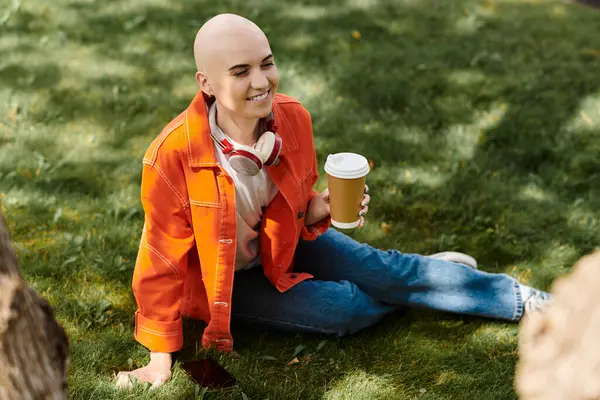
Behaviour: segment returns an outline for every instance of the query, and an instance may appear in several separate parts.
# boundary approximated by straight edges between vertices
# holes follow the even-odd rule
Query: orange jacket
[[[230,330],[231,304],[234,274],[237,229],[234,182],[217,163],[209,130],[204,97],[199,91],[188,108],[167,125],[146,151],[143,161],[141,196],[145,219],[132,285],[137,304],[135,339],[152,351],[173,353],[183,346],[182,314],[208,322],[202,338],[202,345],[230,352],[234,346]],[[284,141],[278,166],[266,167],[269,175],[280,191],[264,211],[260,236],[260,257],[265,276],[281,293],[312,276],[305,273],[292,273],[293,255],[299,239],[313,240],[329,227],[329,218],[309,227],[305,227],[304,218],[308,203],[317,192],[312,189],[318,177],[310,115],[298,101],[290,97],[278,94],[273,103],[277,131]]]

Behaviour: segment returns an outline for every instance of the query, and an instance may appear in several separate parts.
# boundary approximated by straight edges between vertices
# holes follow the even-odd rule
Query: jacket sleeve
[[[330,215],[327,217],[309,226],[304,226],[301,233],[301,238],[304,240],[314,240],[329,229],[331,221]],[[311,177],[313,187],[319,178],[316,154],[314,147],[314,143],[312,125],[312,121],[309,112],[303,108],[304,111],[308,120],[308,124],[310,136],[310,141],[312,145],[312,155],[313,173]],[[316,196],[321,194],[313,189],[307,203],[307,208],[310,201]]]
[[[178,185],[177,181],[183,182],[183,171],[178,175],[178,166],[165,166],[161,168],[158,164],[144,162],[142,177],[141,198],[145,216],[143,231],[135,267],[132,286],[138,307],[135,318],[135,339],[153,352],[173,352],[179,350],[183,344],[182,322],[180,308],[183,295],[183,283],[186,278],[188,253],[194,244],[194,236],[185,212],[189,205],[186,201],[185,185]]]

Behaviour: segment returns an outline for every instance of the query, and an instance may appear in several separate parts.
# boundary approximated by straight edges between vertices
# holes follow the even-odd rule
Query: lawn
[[[583,6],[552,1],[382,0],[219,0],[0,0],[0,198],[26,278],[53,305],[71,340],[70,393],[71,399],[188,399],[197,398],[271,400],[300,399],[454,399],[493,400],[516,399],[513,383],[519,325],[412,309],[391,315],[373,328],[344,339],[234,328],[236,354],[214,355],[239,381],[234,389],[199,392],[177,364],[172,382],[153,393],[142,387],[123,393],[113,388],[113,372],[145,365],[149,353],[133,339],[133,314],[136,309],[130,286],[143,219],[139,190],[143,151],[169,120],[187,107],[196,90],[191,44],[196,31],[205,19],[219,12],[235,12],[255,20],[269,36],[281,73],[281,91],[299,98],[312,114],[320,171],[327,153],[356,150],[374,162],[368,181],[373,197],[365,229],[350,234],[377,247],[424,253],[455,249],[473,254],[485,270],[506,273],[547,290],[555,277],[566,274],[579,257],[595,248],[600,238],[600,38],[598,31],[600,13]],[[186,345],[178,360],[207,356],[199,345],[202,324],[185,321]],[[287,367],[297,351],[299,363]]]

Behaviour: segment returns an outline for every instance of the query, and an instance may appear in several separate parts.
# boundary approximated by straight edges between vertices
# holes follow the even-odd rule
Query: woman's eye
[[[246,70],[243,70],[239,71],[234,73],[234,74],[236,77],[240,77],[246,75],[248,71]]]
[[[264,64],[263,63],[263,67],[269,67],[274,65],[274,64],[273,62],[269,62]]]

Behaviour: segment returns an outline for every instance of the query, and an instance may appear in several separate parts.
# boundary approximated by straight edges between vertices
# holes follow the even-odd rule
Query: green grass
[[[375,246],[424,253],[454,248],[476,256],[485,270],[508,273],[533,285],[549,288],[553,279],[568,272],[574,261],[598,245],[600,199],[600,42],[597,12],[575,5],[549,1],[327,0],[282,1],[270,0],[177,1],[159,0],[0,0],[0,194],[26,278],[54,307],[71,340],[70,394],[72,399],[191,399],[196,388],[178,366],[172,382],[151,394],[141,387],[127,393],[113,390],[113,372],[146,364],[149,354],[133,340],[134,300],[129,286],[143,219],[139,198],[141,162],[145,148],[168,121],[186,107],[196,90],[191,46],[195,32],[206,18],[219,12],[236,12],[254,19],[268,34],[282,74],[282,91],[298,97],[312,113],[320,168],[328,153],[347,150],[364,153],[376,165],[368,181],[374,196],[366,228],[352,235]],[[312,335],[295,335],[240,328],[233,330],[238,356],[216,355],[222,364],[239,379],[236,389],[206,392],[204,399],[514,399],[513,378],[517,354],[517,325],[419,310],[391,315],[371,329],[341,340]],[[199,347],[202,325],[186,320],[186,346],[179,356],[183,360],[206,355]],[[286,367],[298,345],[306,346],[298,364]]]

